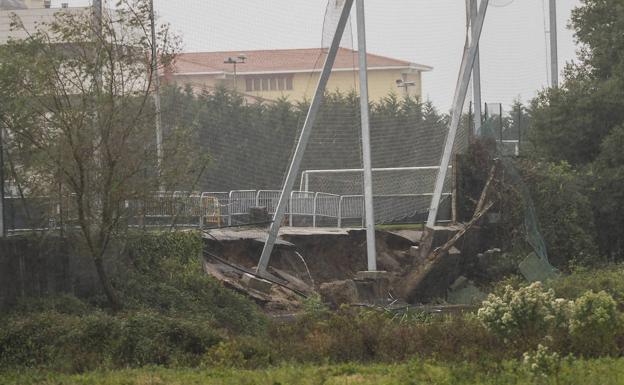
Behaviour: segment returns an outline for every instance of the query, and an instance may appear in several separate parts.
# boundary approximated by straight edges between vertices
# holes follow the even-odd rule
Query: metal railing
[[[123,217],[129,227],[178,227],[197,228],[230,226],[249,224],[250,208],[263,207],[269,215],[274,215],[281,192],[277,190],[234,190],[229,192],[209,192],[195,193],[183,192],[155,193],[148,198],[125,201],[121,209]],[[293,191],[287,202],[286,214],[290,226],[309,227],[361,227],[365,220],[363,195],[341,195],[319,192]],[[45,197],[25,198],[7,197],[7,226],[9,231],[56,230],[77,225],[77,213],[71,198],[63,199],[62,204]],[[415,213],[425,213],[432,193],[416,194],[376,195],[374,199],[377,220],[381,223],[392,223],[401,215],[409,219]]]

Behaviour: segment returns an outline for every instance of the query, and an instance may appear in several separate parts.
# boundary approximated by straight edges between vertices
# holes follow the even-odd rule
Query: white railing
[[[322,193],[316,193],[314,198],[313,217],[313,227],[317,227],[317,218],[334,218],[339,222],[340,212],[340,202],[341,198],[339,195]]]
[[[280,190],[258,190],[256,197],[256,207],[266,207],[269,213],[274,213],[277,207],[281,192]]]
[[[288,213],[289,217],[289,221],[291,228],[294,224],[293,219],[295,215],[302,216],[314,216],[315,212],[314,202],[315,198],[315,194],[311,192],[301,191],[292,191],[291,193]]]
[[[128,220],[128,225],[134,227],[158,227],[175,225],[180,227],[231,226],[236,224],[236,217],[242,218],[237,222],[246,224],[251,207],[264,207],[269,215],[274,214],[281,194],[280,190],[235,190],[228,192],[209,192],[197,193],[181,192],[155,193],[147,199],[135,200],[127,200],[122,207]],[[318,192],[293,191],[287,202],[286,214],[290,225],[315,227],[324,226],[361,226],[364,221],[363,195],[341,195]],[[19,205],[24,204],[32,210],[39,208],[38,215],[42,219],[33,227],[53,229],[58,229],[60,225],[69,226],[75,223],[75,211],[70,202],[65,203],[61,214],[58,203],[48,202],[46,197],[25,199],[24,203],[18,203],[19,198],[6,198],[14,203],[7,205],[12,207],[13,216],[14,225],[7,223],[10,231],[27,231],[29,227],[20,212],[24,211]],[[407,218],[413,218],[412,214],[425,213],[432,193],[427,193],[414,194],[376,195],[374,199],[377,220],[381,223],[391,223],[398,218],[396,213],[400,211]],[[7,211],[7,218],[11,216]],[[452,195],[446,192],[445,196]]]
[[[228,226],[231,226],[233,222],[233,217],[239,215],[246,215],[249,213],[249,209],[255,205],[257,192],[256,190],[234,190],[229,193],[229,198],[228,205],[229,209],[228,222]]]

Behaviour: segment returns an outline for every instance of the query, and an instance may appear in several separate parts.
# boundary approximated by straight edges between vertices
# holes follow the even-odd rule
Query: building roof
[[[233,71],[232,64],[225,64],[224,61],[231,57],[236,58],[243,53],[246,57],[245,63],[238,66],[237,71],[240,74],[285,73],[320,72],[327,55],[327,49],[314,48],[310,49],[259,50],[249,51],[197,52],[183,53],[178,55],[173,73],[179,75],[220,74]],[[410,69],[422,71],[431,71],[432,67],[368,53],[368,66],[370,70],[381,69]],[[333,70],[352,70],[358,67],[358,60],[357,51],[340,47]]]

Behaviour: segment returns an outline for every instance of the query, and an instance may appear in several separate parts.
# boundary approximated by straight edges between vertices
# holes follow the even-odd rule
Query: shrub
[[[270,332],[271,349],[279,359],[321,363],[368,362],[374,361],[393,362],[408,360],[414,357],[427,357],[459,362],[466,360],[479,361],[487,357],[509,357],[497,340],[482,325],[476,318],[458,315],[451,317],[430,316],[398,317],[383,311],[348,307],[344,307],[320,320],[313,320],[303,317],[292,323],[274,325]]]
[[[529,188],[536,210],[542,235],[548,247],[550,262],[559,269],[567,270],[570,264],[594,265],[603,261],[598,256],[597,236],[589,188],[586,177],[581,175],[565,162],[557,163],[526,161],[520,164],[523,176]]]
[[[135,367],[147,365],[197,365],[206,352],[223,340],[222,333],[211,327],[209,323],[163,316],[153,312],[140,312],[114,316],[98,311],[82,316],[63,314],[53,311],[8,317],[0,327],[0,367],[32,367],[75,372],[79,372],[101,368]]]
[[[583,354],[595,356],[614,353],[616,349],[615,338],[619,329],[619,317],[615,300],[607,293],[603,291],[596,293],[589,291],[575,301],[571,312],[570,331],[575,349]]]
[[[554,290],[557,295],[565,298],[573,300],[580,297],[589,290],[596,292],[604,291],[611,295],[616,301],[620,310],[624,310],[624,265],[609,265],[602,268],[596,269],[590,269],[582,268],[575,270],[572,274],[559,276],[555,279],[549,281],[545,284]]]
[[[549,378],[551,375],[556,377],[556,383],[558,383],[558,377],[562,367],[562,360],[559,354],[555,352],[551,353],[548,347],[539,344],[537,350],[533,352],[525,352],[523,356],[523,363],[525,367],[533,377],[539,380]]]
[[[233,367],[249,369],[255,369],[269,366],[274,363],[274,354],[266,340],[249,337],[240,337],[221,342],[209,350],[204,356],[201,363],[204,366],[210,367],[214,366],[219,367]]]
[[[174,317],[184,316],[203,320],[220,328],[225,328],[235,333],[256,334],[265,332],[267,322],[266,318],[251,300],[225,287],[203,271],[202,240],[198,232],[175,232],[171,233],[144,234],[130,239],[128,248],[130,257],[124,268],[118,268],[119,273],[115,280],[122,293],[127,307],[134,310],[146,309]]]
[[[121,333],[114,353],[114,362],[119,366],[170,365],[174,364],[189,365],[196,365],[201,357],[208,349],[217,344],[223,339],[217,332],[204,322],[195,322],[166,317],[150,312],[140,312],[129,316],[122,321]]]
[[[567,327],[571,305],[569,301],[555,297],[554,290],[545,291],[539,281],[528,286],[515,290],[509,285],[501,297],[491,293],[478,311],[478,317],[487,328],[499,336],[509,340],[524,343],[542,339],[550,334],[558,334]]]

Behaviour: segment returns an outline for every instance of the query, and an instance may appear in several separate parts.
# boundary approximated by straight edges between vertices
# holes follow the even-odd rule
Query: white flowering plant
[[[535,378],[539,380],[554,376],[557,378],[562,366],[562,358],[558,353],[550,351],[548,347],[541,344],[540,343],[534,352],[525,352],[523,356],[523,365],[531,374]]]
[[[600,355],[613,353],[616,349],[615,340],[616,335],[620,321],[620,317],[617,308],[617,304],[611,295],[603,291],[596,293],[589,291],[580,297],[575,301],[572,309],[569,329],[575,349],[589,355]]]
[[[515,290],[511,286],[507,286],[502,296],[490,294],[484,302],[478,312],[478,316],[481,321],[489,330],[506,339],[534,337],[544,337],[552,333],[567,329],[573,302],[555,297],[554,290],[545,290],[539,281],[526,287]]]

